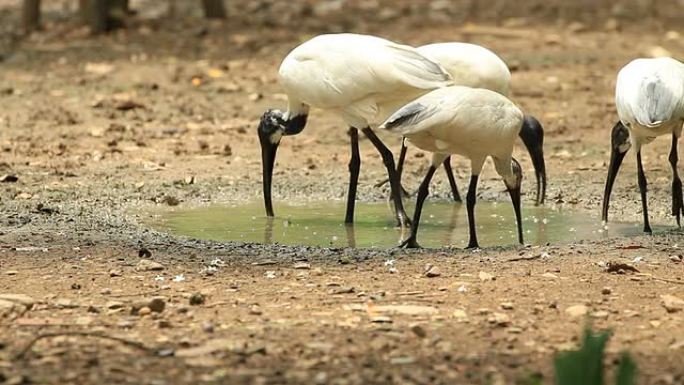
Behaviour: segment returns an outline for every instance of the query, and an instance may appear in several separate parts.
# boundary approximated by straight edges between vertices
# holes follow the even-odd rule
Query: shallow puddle
[[[173,234],[208,240],[342,247],[395,247],[402,236],[401,230],[396,228],[392,213],[386,203],[357,203],[354,226],[345,226],[343,222],[346,203],[339,201],[276,205],[275,210],[277,217],[273,219],[266,218],[261,202],[230,206],[213,206],[190,209],[179,209],[155,213],[151,225],[156,228]],[[524,241],[529,244],[564,243],[618,236],[633,236],[641,234],[641,223],[611,223],[605,228],[598,217],[583,212],[555,209],[548,206],[522,206]],[[467,215],[464,205],[432,200],[425,204],[418,236],[419,243],[424,247],[465,246],[468,238]],[[476,209],[476,220],[480,245],[485,246],[516,244],[515,219],[511,204],[506,202],[478,202]],[[407,212],[412,213],[414,207],[408,206]]]

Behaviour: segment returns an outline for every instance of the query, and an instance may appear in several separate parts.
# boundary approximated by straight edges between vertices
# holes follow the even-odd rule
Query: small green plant
[[[604,369],[603,362],[606,343],[611,335],[610,331],[593,332],[590,326],[586,326],[579,349],[560,353],[554,358],[555,385],[604,385]],[[615,385],[634,385],[636,381],[637,367],[629,353],[623,351],[615,377]],[[540,373],[533,373],[516,383],[520,385],[542,385],[544,381]]]
[[[604,352],[607,341],[611,334],[611,331],[604,331],[594,334],[590,327],[587,327],[584,333],[582,343],[578,350],[569,351],[558,354],[554,360],[555,377],[557,385],[604,385],[604,369],[603,362]],[[615,385],[634,385],[637,371],[636,365],[628,352],[623,352],[617,370],[615,378]]]

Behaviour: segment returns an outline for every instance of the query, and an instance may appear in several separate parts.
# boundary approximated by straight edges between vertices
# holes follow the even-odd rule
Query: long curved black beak
[[[518,240],[520,244],[524,244],[522,224],[521,211],[521,189],[522,173],[522,169],[518,161],[513,158],[512,161],[512,168],[517,180],[515,187],[509,187],[506,182],[507,189],[511,198],[515,213],[517,226]]]
[[[518,240],[520,244],[524,244],[523,235],[521,213],[521,190],[520,186],[512,189],[508,189],[509,194],[511,198],[512,203],[514,207],[516,217]]]
[[[542,125],[534,116],[526,115],[519,135],[528,151],[534,167],[537,184],[536,195],[536,205],[544,204],[546,193],[546,179],[547,181],[543,150],[544,132]]]
[[[615,179],[624,158],[627,152],[628,148],[623,151],[620,151],[620,147],[628,145],[629,133],[625,126],[620,121],[612,128],[611,139],[611,151],[610,160],[602,205],[602,221],[607,222],[610,197]]]
[[[263,195],[267,217],[274,217],[274,213],[272,203],[272,177],[276,155],[280,140],[283,135],[295,135],[301,132],[306,124],[308,115],[304,114],[284,121],[281,113],[273,110],[268,110],[262,115],[258,130],[258,134],[261,147],[262,161]]]
[[[262,161],[263,194],[266,213],[268,217],[274,217],[274,212],[272,204],[272,177],[276,155],[279,144],[279,142],[273,143],[271,139],[271,135],[260,127],[258,131],[261,148]]]

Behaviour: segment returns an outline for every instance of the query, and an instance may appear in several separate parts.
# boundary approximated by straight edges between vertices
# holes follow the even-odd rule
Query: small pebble
[[[441,273],[439,269],[435,266],[431,265],[428,265],[425,270],[424,275],[429,278],[437,277],[441,275]]]
[[[190,296],[189,300],[189,304],[195,306],[204,304],[206,299],[204,295],[200,293],[194,293]]]
[[[169,328],[172,326],[170,321],[168,320],[159,320],[158,323],[158,327],[161,328]]]
[[[264,314],[258,305],[254,305],[250,307],[250,314],[253,315],[259,315]]]
[[[413,325],[411,328],[411,330],[414,334],[420,338],[422,338],[426,337],[427,333],[423,327],[419,325]]]
[[[202,323],[201,327],[204,332],[209,333],[213,333],[214,331],[214,325],[210,322],[206,321]]]
[[[160,313],[164,311],[165,307],[165,300],[161,297],[156,297],[151,300],[150,301],[147,306],[152,312]]]
[[[311,266],[309,263],[305,262],[298,262],[293,265],[294,269],[303,270],[308,270],[312,267]]]
[[[141,259],[138,263],[135,268],[136,271],[159,271],[164,270],[164,266],[157,262],[147,259]]]
[[[387,316],[376,316],[369,319],[374,323],[391,323],[393,322],[391,318]]]

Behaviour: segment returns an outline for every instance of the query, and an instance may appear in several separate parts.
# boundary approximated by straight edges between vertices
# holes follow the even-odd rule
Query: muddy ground
[[[7,175],[0,184],[0,380],[9,383],[132,383],[136,384],[253,383],[353,384],[392,383],[511,384],[537,371],[551,384],[553,353],[574,347],[587,317],[598,328],[613,328],[607,364],[610,368],[623,349],[634,353],[642,384],[684,384],[684,311],[667,295],[684,298],[682,237],[669,214],[670,197],[669,138],[661,138],[644,150],[652,221],[669,226],[652,236],[539,247],[509,246],[472,251],[453,249],[417,251],[331,249],[207,242],[170,236],[145,227],[153,209],[260,200],[260,159],[255,123],[264,109],[286,104],[275,80],[278,62],[306,34],[282,27],[244,29],[193,19],[183,23],[145,22],[105,37],[89,37],[82,28],[57,22],[15,44],[0,63],[0,175]],[[667,52],[681,57],[684,46],[676,33],[611,24],[600,28],[515,21],[502,25],[440,26],[391,24],[354,27],[414,45],[443,40],[472,41],[495,49],[514,70],[514,101],[545,124],[549,203],[598,215],[607,163],[609,130],[617,118],[612,100],[615,72],[631,58]],[[336,117],[316,110],[303,134],[282,140],[275,178],[275,200],[345,199],[348,155],[347,131]],[[641,221],[633,155],[629,155],[614,190],[611,219]],[[386,175],[380,159],[368,141],[362,140],[361,201],[384,201],[388,189],[373,186]],[[480,186],[480,199],[508,201],[502,184],[488,165]],[[405,183],[416,187],[427,165],[424,153],[411,149]],[[527,174],[525,200],[532,201],[532,166],[520,145],[516,152]],[[448,199],[447,181],[440,173],[434,183],[431,200]],[[608,262],[631,263],[638,271],[606,272]],[[468,178],[466,161],[455,160],[461,187]],[[387,143],[397,148],[400,139],[383,134]]]

